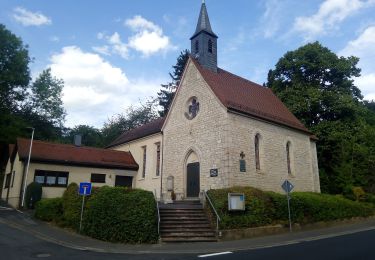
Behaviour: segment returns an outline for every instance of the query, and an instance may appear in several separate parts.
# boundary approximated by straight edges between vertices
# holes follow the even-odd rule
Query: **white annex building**
[[[282,192],[281,184],[287,178],[295,185],[295,190],[320,192],[320,188],[315,137],[305,127],[269,89],[247,80],[217,67],[217,35],[212,31],[205,3],[202,3],[196,30],[191,39],[191,54],[184,71],[182,78],[167,116],[133,130],[124,133],[111,143],[110,149],[130,152],[139,166],[139,170],[132,180],[132,186],[156,192],[159,199],[170,200],[173,191],[177,199],[196,198],[205,190],[235,186],[251,186],[266,190]]]

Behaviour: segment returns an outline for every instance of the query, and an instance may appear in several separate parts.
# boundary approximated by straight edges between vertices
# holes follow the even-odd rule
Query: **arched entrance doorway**
[[[189,198],[194,198],[199,197],[200,189],[200,164],[198,158],[198,157],[195,152],[191,151],[189,155],[188,156],[186,163],[186,196]]]

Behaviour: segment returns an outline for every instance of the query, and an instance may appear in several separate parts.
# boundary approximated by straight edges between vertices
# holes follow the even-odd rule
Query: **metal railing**
[[[158,217],[158,234],[160,238],[160,216],[159,205],[157,200],[156,189],[154,191],[154,196],[156,204],[157,211]]]
[[[217,212],[215,208],[206,191],[204,190],[203,192],[205,196],[205,197],[209,203],[211,207],[211,208],[215,214],[216,216],[216,233],[218,237],[220,236],[219,229],[219,223],[221,220],[221,219]]]

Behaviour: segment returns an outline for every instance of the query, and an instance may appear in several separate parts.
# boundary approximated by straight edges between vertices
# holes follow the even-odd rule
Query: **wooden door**
[[[195,162],[197,163],[191,163],[187,165],[187,197],[199,197],[200,187],[200,171],[199,162]]]

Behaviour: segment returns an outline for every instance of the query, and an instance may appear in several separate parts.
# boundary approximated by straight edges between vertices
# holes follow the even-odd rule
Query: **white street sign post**
[[[292,231],[291,217],[290,206],[290,192],[293,190],[294,186],[292,183],[287,180],[285,180],[281,186],[286,193],[287,197],[288,212],[289,218],[289,227],[291,233]]]
[[[80,220],[79,233],[81,233],[82,224],[83,214],[85,198],[86,195],[90,195],[91,193],[91,183],[80,183],[79,190],[79,194],[82,195],[83,195],[82,201],[81,212]]]

